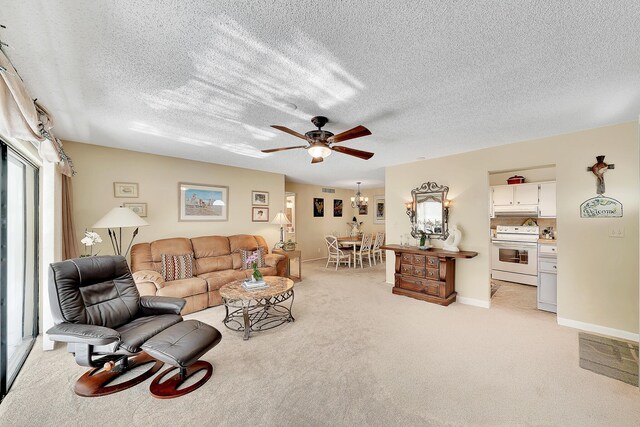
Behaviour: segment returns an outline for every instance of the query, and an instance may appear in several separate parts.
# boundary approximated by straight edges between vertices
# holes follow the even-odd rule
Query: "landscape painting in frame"
[[[179,183],[179,221],[228,221],[228,187],[224,186],[219,186],[199,184]]]

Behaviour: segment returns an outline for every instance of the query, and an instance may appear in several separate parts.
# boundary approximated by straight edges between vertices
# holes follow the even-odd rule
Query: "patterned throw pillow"
[[[193,259],[192,254],[178,255],[173,255],[161,254],[161,273],[165,281],[170,281],[184,279],[193,277]]]
[[[242,262],[241,270],[251,269],[252,267],[251,263],[247,264],[247,258],[256,252],[258,257],[256,262],[258,267],[263,267],[266,265],[264,257],[264,248],[260,247],[256,251],[244,250],[242,249],[240,250]]]

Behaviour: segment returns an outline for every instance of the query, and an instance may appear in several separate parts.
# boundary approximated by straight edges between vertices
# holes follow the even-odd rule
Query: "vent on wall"
[[[322,192],[325,193],[335,193],[335,189],[329,188],[322,188]]]

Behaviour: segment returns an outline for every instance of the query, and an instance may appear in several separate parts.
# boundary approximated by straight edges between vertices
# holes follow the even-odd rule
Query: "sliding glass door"
[[[0,257],[2,261],[0,272],[0,392],[3,397],[11,385],[28,354],[38,333],[37,311],[38,303],[38,244],[38,169],[28,161],[2,142],[2,158],[0,168],[0,212],[2,220],[0,226]]]

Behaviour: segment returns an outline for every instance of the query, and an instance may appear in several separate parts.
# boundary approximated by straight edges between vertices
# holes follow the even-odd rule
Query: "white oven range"
[[[496,279],[537,286],[538,265],[537,258],[539,231],[539,226],[497,226],[496,231],[496,235],[492,240],[492,278]]]

